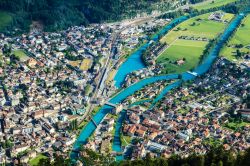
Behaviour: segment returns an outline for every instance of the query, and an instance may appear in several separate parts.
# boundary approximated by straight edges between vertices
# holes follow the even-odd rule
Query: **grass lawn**
[[[6,12],[0,11],[0,30],[4,30],[2,29],[7,28],[5,27],[11,24],[9,23],[11,23],[13,18],[12,17],[11,15]]]
[[[101,108],[101,106],[96,106],[91,113],[91,115],[95,115]]]
[[[250,123],[244,122],[230,122],[226,124],[225,127],[226,127],[233,130],[237,130],[241,128],[246,126],[250,126]]]
[[[172,42],[172,45],[179,46],[183,46],[196,47],[200,48],[200,47],[204,48],[207,44],[208,43],[203,41],[199,41],[187,40],[180,39],[176,40],[173,44]]]
[[[199,4],[193,6],[195,9],[200,10],[205,10],[210,8],[219,7],[225,5],[229,3],[235,2],[238,0],[208,0],[201,3],[197,3]]]
[[[230,47],[230,46],[238,44],[242,44],[244,47],[238,50],[242,51],[240,52],[249,53],[250,51],[250,49],[245,48],[246,46],[250,46],[250,36],[249,38],[250,30],[250,15],[248,15],[244,20],[241,25],[237,30],[233,37],[232,37],[227,45],[223,47],[222,51],[221,51],[220,55],[225,57],[230,60],[236,60],[235,54],[237,49],[237,48]]]
[[[29,164],[32,166],[36,166],[39,162],[41,159],[46,159],[47,157],[41,154],[39,154],[39,155],[29,161]]]
[[[82,129],[89,121],[85,119],[84,119],[78,127],[78,129]]]
[[[14,49],[13,54],[20,58],[21,59],[19,60],[23,62],[28,60],[29,58],[23,50],[15,50]]]
[[[85,71],[86,71],[90,68],[92,64],[92,60],[90,59],[84,59],[81,64],[80,69],[80,70]]]
[[[164,42],[168,42],[166,43],[170,44],[174,41],[180,36],[199,37],[205,37],[211,39],[215,38],[219,33],[223,32],[223,31],[227,24],[223,23],[209,20],[208,18],[211,14],[212,13],[207,13],[190,19],[182,23],[176,27],[166,35],[159,41]],[[234,17],[234,16],[235,15],[226,13],[224,17],[229,21]]]
[[[179,73],[190,70],[191,69],[198,65],[198,64],[200,60],[199,58],[202,54],[204,47],[205,46],[207,42],[195,41],[181,40],[177,40],[158,57],[157,62],[157,63],[165,65],[164,66],[164,73]],[[175,62],[178,60],[182,59],[185,58],[186,60],[184,64],[180,66],[174,63]]]
[[[164,66],[164,73],[180,73],[192,69],[196,67],[200,61],[200,58],[208,42],[204,41],[192,40],[177,39],[181,36],[186,36],[190,38],[192,37],[197,38],[203,38],[212,39],[216,38],[219,34],[223,32],[227,25],[226,23],[213,21],[208,19],[211,13],[207,13],[190,19],[182,23],[176,27],[163,37],[160,41],[161,43],[167,42],[170,46],[157,58],[156,63],[163,64]],[[234,15],[225,13],[223,19],[230,21],[233,19]],[[184,58],[186,59],[185,63],[181,65],[178,65],[174,62]]]
[[[126,146],[131,142],[132,138],[133,137],[123,135],[122,134],[121,139],[122,146]]]

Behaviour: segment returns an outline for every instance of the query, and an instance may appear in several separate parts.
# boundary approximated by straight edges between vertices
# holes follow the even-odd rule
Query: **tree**
[[[145,159],[145,165],[148,166],[153,166],[152,159],[149,152],[148,154],[147,152]]]
[[[218,164],[218,166],[223,166],[223,162],[220,160]]]
[[[242,54],[238,48],[236,51],[236,57],[240,58],[242,55]]]
[[[50,159],[48,158],[44,158],[40,159],[39,163],[36,165],[41,166],[51,166]]]
[[[249,166],[250,164],[250,159],[249,161],[250,157],[250,149],[248,149],[248,151],[247,149],[243,155],[239,155],[238,158],[239,158],[238,161],[239,166]]]
[[[73,131],[77,130],[77,125],[78,127],[77,123],[78,125],[77,119],[73,120],[70,124],[70,129]]]
[[[168,163],[166,159],[162,158],[157,158],[154,163],[156,164],[154,165],[163,166],[168,166]]]

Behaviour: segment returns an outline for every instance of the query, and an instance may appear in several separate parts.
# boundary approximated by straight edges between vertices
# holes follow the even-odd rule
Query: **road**
[[[110,52],[108,56],[104,66],[102,68],[100,72],[101,73],[100,76],[101,76],[93,93],[93,95],[90,99],[90,102],[94,101],[95,98],[96,100],[99,96],[99,91],[100,93],[104,90],[103,89],[106,79],[106,77],[109,73],[113,67],[112,65],[111,67],[112,57],[114,56],[112,51],[115,45],[115,43],[117,40],[117,39],[121,32],[129,28],[133,25],[134,26],[136,26],[146,22],[147,21],[154,19],[154,17],[152,16],[148,17],[139,18],[130,22],[130,23],[123,27],[118,31],[112,34],[110,38],[111,38],[111,43]],[[88,110],[87,109],[81,119],[83,120],[84,119],[88,116],[90,112],[92,112],[96,105],[95,104],[91,104]]]
[[[111,43],[110,52],[108,56],[105,64],[102,68],[100,72],[100,78],[95,89],[93,93],[93,95],[90,99],[90,102],[94,101],[93,100],[98,98],[99,92],[102,93],[106,78],[106,77],[114,66],[115,65],[111,66],[111,63],[113,55],[112,51],[115,43],[117,39],[121,32],[125,30],[131,26],[134,25],[134,26],[139,25],[147,21],[149,21],[158,17],[165,14],[177,11],[181,9],[187,5],[183,5],[185,6],[181,6],[173,10],[168,10],[167,12],[163,12],[161,13],[148,16],[144,17],[137,18],[135,19],[126,20],[124,21],[129,23],[127,24],[117,32],[113,33],[111,36]],[[82,117],[81,119],[85,119],[89,114],[91,112],[92,112],[95,106],[94,104],[91,104],[89,108],[90,109],[87,109],[85,113]],[[189,7],[194,6],[193,4],[190,4]]]

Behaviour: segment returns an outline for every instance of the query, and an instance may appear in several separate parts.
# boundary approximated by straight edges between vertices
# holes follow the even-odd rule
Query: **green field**
[[[193,6],[195,9],[200,10],[204,10],[216,7],[219,7],[225,5],[229,3],[235,2],[238,0],[208,0],[206,1],[201,3],[197,3],[199,4]]]
[[[250,53],[250,49],[246,48],[246,46],[250,46],[250,36],[249,38],[250,30],[250,15],[248,15],[244,20],[241,25],[237,30],[236,32],[225,47],[224,46],[220,54],[220,55],[225,57],[230,60],[237,60],[236,53],[237,48],[233,47],[238,44],[242,44],[243,46],[243,48],[239,48],[240,52],[246,53]]]
[[[233,130],[238,130],[243,127],[248,126],[250,126],[250,123],[246,122],[230,122],[226,124],[225,123],[225,127]]]
[[[15,50],[14,49],[13,54],[20,58],[21,59],[19,60],[23,62],[28,60],[29,58],[23,50]]]
[[[0,30],[4,30],[2,29],[6,28],[6,26],[10,25],[12,21],[12,16],[9,14],[5,12],[1,11],[0,12]]]
[[[31,166],[35,166],[38,165],[39,161],[42,159],[46,159],[47,157],[41,154],[39,154],[39,155],[29,161],[29,163]]]
[[[190,70],[196,67],[200,61],[200,58],[205,48],[208,43],[207,41],[200,41],[201,38],[211,39],[215,39],[220,33],[222,33],[227,25],[227,23],[212,21],[207,18],[212,14],[210,13],[192,18],[182,23],[176,27],[161,39],[160,42],[169,44],[169,46],[162,54],[157,57],[156,63],[164,65],[164,73],[178,73]],[[226,13],[222,19],[227,19],[225,20],[230,21],[235,16],[232,14],[228,14]],[[185,58],[185,63],[181,65],[176,64],[177,61],[182,59]],[[179,39],[180,36],[186,36],[189,38],[195,38],[195,40],[185,39]]]
[[[166,42],[170,44],[172,42],[177,38],[182,35],[198,37],[205,37],[211,39],[216,37],[220,33],[221,33],[226,26],[226,24],[224,23],[213,21],[209,20],[208,17],[212,14],[210,13],[192,18],[182,23],[176,27],[170,32],[161,39],[161,42]],[[226,13],[224,17],[229,21],[234,17],[234,16],[235,15]]]
[[[122,146],[126,146],[130,144],[132,139],[132,137],[123,135],[122,134],[121,139]]]
[[[161,54],[157,60],[157,63],[160,64],[164,65],[164,73],[180,73],[182,72],[187,71],[193,68],[198,64],[200,59],[199,58],[202,54],[204,48],[207,43],[207,42],[196,41],[176,40],[172,45]],[[182,59],[185,58],[186,62],[182,65],[180,66],[174,63],[178,60]]]

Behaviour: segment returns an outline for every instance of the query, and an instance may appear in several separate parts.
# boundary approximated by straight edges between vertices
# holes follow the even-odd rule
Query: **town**
[[[147,89],[158,86],[153,84],[146,87],[139,92],[136,96],[132,96],[123,102],[123,108],[119,104],[113,114],[108,114],[101,124],[100,131],[97,129],[94,135],[86,146],[94,151],[98,150],[102,153],[110,152],[103,149],[110,149],[111,140],[115,139],[114,134],[114,122],[117,118],[117,114],[127,105],[132,105],[127,109],[122,128],[122,148],[127,159],[138,159],[144,157],[148,153],[155,157],[163,156],[167,158],[174,154],[178,154],[183,156],[187,156],[194,152],[198,154],[204,154],[213,146],[221,144],[227,150],[232,149],[235,151],[240,151],[246,149],[250,146],[250,136],[249,132],[250,126],[250,112],[247,103],[249,100],[250,84],[249,83],[250,74],[248,69],[231,62],[221,57],[213,66],[209,73],[194,81],[184,83],[182,87],[175,90],[166,95],[162,100],[158,102],[154,108],[146,107],[148,102],[142,103],[138,103],[134,106],[130,101],[134,98],[140,99],[140,92],[147,97],[146,93]],[[108,138],[105,132],[109,133]],[[97,134],[102,133],[102,135]]]
[[[174,155],[188,157],[193,154],[204,155],[214,147],[222,146],[225,151],[230,150],[238,154],[250,147],[250,107],[249,103],[250,83],[250,40],[246,34],[250,33],[250,18],[249,11],[240,10],[238,2],[228,2],[230,10],[226,10],[224,5],[220,5],[213,1],[208,4],[214,6],[206,9],[207,2],[191,5],[186,2],[174,2],[173,6],[178,7],[161,15],[157,14],[114,22],[93,23],[86,26],[71,26],[64,30],[53,32],[44,32],[39,26],[30,28],[30,32],[12,35],[8,34],[0,34],[0,165],[27,165],[36,166],[42,158],[54,163],[60,157],[80,166],[85,164],[81,159],[90,157],[84,152],[85,148],[105,157],[110,157],[115,161],[143,159],[147,156],[169,158]],[[175,6],[179,4],[188,4],[184,6]]]
[[[71,149],[81,129],[87,121],[88,112],[92,109],[91,104],[98,106],[104,98],[98,98],[102,95],[107,98],[116,91],[113,79],[116,70],[125,57],[151,35],[161,27],[165,25],[168,20],[139,20],[138,24],[129,24],[126,22],[110,24],[94,24],[88,27],[81,26],[77,27],[72,27],[64,31],[48,33],[35,30],[27,34],[15,37],[11,37],[1,34],[0,41],[0,53],[1,63],[0,74],[1,78],[0,85],[0,102],[1,110],[0,115],[1,127],[0,136],[1,140],[0,151],[0,163],[28,163],[31,159],[46,155],[52,162],[55,155],[62,155],[66,156]],[[103,71],[108,68],[112,68],[111,72],[105,74],[103,79]],[[114,39],[114,33],[118,36]]]

